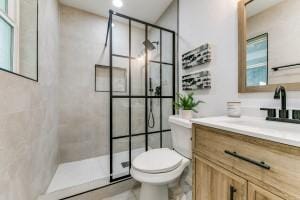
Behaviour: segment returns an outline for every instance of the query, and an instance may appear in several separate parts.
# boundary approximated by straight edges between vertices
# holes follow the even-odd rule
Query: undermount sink
[[[263,118],[251,117],[232,118],[223,116],[221,117],[214,117],[194,119],[190,120],[194,123],[206,126],[215,128],[229,131],[241,134],[255,137],[281,143],[300,147],[300,125],[298,124],[281,123],[277,122],[267,121]]]

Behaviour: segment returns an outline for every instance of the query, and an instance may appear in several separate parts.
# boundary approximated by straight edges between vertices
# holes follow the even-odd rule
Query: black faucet
[[[287,99],[286,89],[282,86],[278,86],[275,91],[274,98],[275,99],[281,99],[281,108],[279,111],[279,117],[276,117],[276,108],[262,108],[259,110],[264,110],[268,112],[268,114],[266,118],[266,120],[279,122],[283,122],[300,124],[300,110],[294,110],[292,111],[293,115],[292,114],[292,119],[289,118],[289,112],[286,107],[286,97]]]
[[[279,117],[282,118],[289,118],[289,113],[287,109],[286,108],[286,97],[287,97],[285,88],[282,86],[278,86],[275,91],[274,98],[275,99],[281,99],[281,110],[279,110]]]
[[[275,91],[274,98],[275,99],[281,99],[281,108],[282,110],[286,110],[286,91],[284,87],[282,86],[278,86]]]

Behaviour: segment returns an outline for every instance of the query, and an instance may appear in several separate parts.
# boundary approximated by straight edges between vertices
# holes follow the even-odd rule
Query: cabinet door
[[[204,159],[194,155],[193,164],[193,200],[247,200],[247,181],[244,179]]]
[[[263,189],[251,183],[249,183],[248,186],[248,200],[283,200],[283,199]]]

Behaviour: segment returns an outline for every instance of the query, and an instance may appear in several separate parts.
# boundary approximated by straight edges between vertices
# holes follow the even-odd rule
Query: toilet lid
[[[141,154],[135,158],[132,164],[135,169],[146,173],[162,173],[171,171],[179,167],[182,161],[182,156],[177,153],[174,151],[167,148],[163,148],[159,149],[156,149],[150,150]]]

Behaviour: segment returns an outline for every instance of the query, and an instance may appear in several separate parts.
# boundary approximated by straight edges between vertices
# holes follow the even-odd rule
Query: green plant
[[[193,97],[194,94],[192,93],[188,93],[190,94],[185,95],[178,93],[177,94],[178,99],[175,103],[176,108],[179,109],[187,110],[191,110],[197,113],[197,109],[196,111],[194,108],[201,103],[205,103],[204,102],[199,100],[200,101],[195,101]]]

